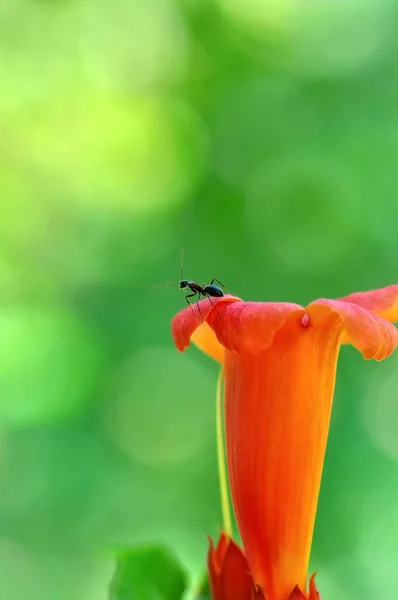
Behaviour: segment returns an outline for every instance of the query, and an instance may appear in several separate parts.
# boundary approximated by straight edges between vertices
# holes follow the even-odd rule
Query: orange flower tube
[[[391,354],[398,344],[398,331],[389,321],[398,320],[398,284],[375,291],[357,294],[338,300],[317,300],[305,308],[295,304],[246,302],[231,296],[201,302],[202,323],[199,312],[188,307],[175,316],[171,325],[176,347],[182,352],[192,340],[205,352],[223,363],[225,382],[225,423],[228,469],[233,503],[247,561],[254,584],[261,590],[266,600],[283,600],[318,597],[313,580],[307,593],[308,565],[334,392],[338,354],[342,343],[350,342],[368,359],[382,360]],[[223,596],[215,594],[216,600],[224,600]]]

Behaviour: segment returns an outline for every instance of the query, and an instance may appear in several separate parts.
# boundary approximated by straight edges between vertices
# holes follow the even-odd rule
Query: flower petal
[[[305,591],[309,557],[332,404],[341,333],[341,316],[330,309],[327,314],[322,315],[322,326],[311,326],[311,316],[308,326],[294,315],[276,334],[270,346],[256,355],[226,351],[224,364],[225,392],[226,442],[231,489],[236,516],[247,558],[253,577],[270,600],[287,600],[296,584]]]
[[[248,354],[256,354],[266,349],[272,342],[275,335],[283,326],[290,317],[297,315],[297,326],[301,328],[301,317],[306,313],[300,305],[290,303],[260,302],[242,302],[220,306],[219,310],[209,313],[207,321],[215,333],[219,342],[230,351]]]
[[[191,341],[202,351],[218,362],[222,363],[224,359],[224,348],[217,339],[216,335],[206,321],[198,327],[191,335]]]
[[[218,549],[221,548],[225,552],[222,543],[219,543],[215,549],[213,541],[209,536],[209,549],[207,559],[209,582],[210,588],[212,593],[212,597],[216,598],[221,598],[220,581],[221,564],[222,560],[219,560],[218,553]]]
[[[343,342],[347,341],[353,344],[363,355],[367,359],[373,358],[377,360],[381,360],[389,356],[398,345],[398,331],[393,325],[381,317],[367,309],[355,304],[340,300],[319,299],[309,305],[306,310],[310,318],[308,327],[315,326],[321,326],[322,320],[326,318],[329,312],[333,312],[340,317],[342,332],[344,335]]]
[[[290,596],[288,600],[322,600],[315,584],[315,573],[310,577],[309,588],[309,595],[304,594],[297,585],[295,587]]]
[[[390,322],[398,321],[398,285],[392,285],[380,289],[364,292],[354,293],[340,299],[340,300],[360,306],[369,310]]]
[[[209,537],[210,546],[208,556],[208,566],[210,586],[213,600],[253,600],[254,596],[254,586],[245,555],[239,546],[223,532],[215,549],[213,542]],[[258,600],[264,600],[260,592],[254,597]]]
[[[253,581],[249,569],[246,558],[242,551],[236,543],[231,540],[225,555],[220,578],[223,595],[220,600],[252,600],[252,596],[254,591]]]
[[[306,596],[304,594],[299,588],[297,585],[296,585],[289,597],[288,600],[307,600]]]
[[[218,578],[219,578],[221,567],[223,561],[230,542],[229,536],[224,532],[222,532],[219,539],[217,546],[215,548],[212,538],[208,536],[209,545],[208,558],[208,567],[210,578],[213,582]]]
[[[315,582],[315,573],[310,577],[309,590],[309,600],[321,600],[321,597],[319,592],[317,589]]]
[[[230,538],[225,532],[221,532],[220,538],[216,548],[216,554],[217,560],[219,565],[221,565],[224,558],[230,542]],[[210,542],[212,542],[211,540],[210,538]]]
[[[198,303],[198,306],[186,307],[174,316],[171,326],[173,338],[176,346],[179,351],[183,352],[190,344],[191,339],[203,351],[212,357],[221,362],[223,358],[224,350],[217,340],[213,331],[206,325],[206,321],[209,315],[214,311],[218,313],[221,305],[237,302],[242,302],[242,299],[229,295],[218,298],[206,299]]]

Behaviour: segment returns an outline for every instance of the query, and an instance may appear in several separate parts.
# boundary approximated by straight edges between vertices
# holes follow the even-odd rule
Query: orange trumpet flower
[[[312,577],[307,593],[308,565],[332,405],[338,356],[341,344],[350,342],[368,359],[382,360],[391,354],[398,344],[398,331],[389,321],[398,320],[398,284],[378,290],[356,294],[337,300],[318,299],[305,308],[295,304],[246,302],[230,295],[200,302],[200,311],[187,307],[175,316],[172,322],[172,332],[176,346],[181,352],[193,341],[200,349],[222,363],[225,382],[225,425],[227,459],[232,500],[245,554],[228,537],[222,536],[216,549],[211,545],[209,553],[209,570],[214,598],[218,600],[316,600],[319,596]],[[236,581],[239,573],[248,590],[240,596],[226,591],[225,580]]]

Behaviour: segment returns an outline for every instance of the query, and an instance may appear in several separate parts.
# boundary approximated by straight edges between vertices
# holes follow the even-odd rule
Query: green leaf
[[[174,557],[164,547],[145,547],[147,548],[126,549],[118,552],[116,570],[110,585],[110,591],[109,600],[180,600],[186,588],[186,574]]]

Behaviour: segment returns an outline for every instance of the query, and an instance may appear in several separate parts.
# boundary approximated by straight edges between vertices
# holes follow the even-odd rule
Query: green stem
[[[221,505],[223,524],[223,530],[232,538],[232,525],[228,489],[228,482],[226,465],[224,444],[223,423],[223,370],[221,368],[217,383],[216,416],[217,452]]]

